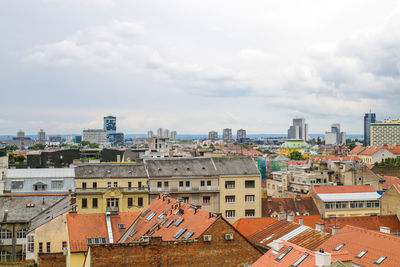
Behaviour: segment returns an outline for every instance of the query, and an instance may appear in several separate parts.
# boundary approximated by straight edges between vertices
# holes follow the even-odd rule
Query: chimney
[[[335,227],[332,228],[332,235],[335,235],[340,229],[340,228],[335,226]]]
[[[299,218],[298,219],[298,223],[301,225],[303,225],[303,218],[301,217]]]
[[[287,219],[288,222],[293,222],[294,220],[294,215],[292,214],[288,214]]]
[[[272,243],[272,249],[274,249],[276,251],[280,251],[283,247],[283,245],[282,240],[273,240]]]
[[[380,232],[385,233],[391,234],[390,233],[390,227],[380,226]]]
[[[320,251],[315,251],[315,266],[317,267],[330,266],[331,264],[331,254],[326,252],[325,253],[323,249],[318,250]]]
[[[315,230],[323,232],[324,230],[324,224],[322,223],[316,223],[315,228]]]
[[[281,220],[285,220],[286,218],[286,213],[284,212],[279,212],[278,215],[278,220],[280,221]]]

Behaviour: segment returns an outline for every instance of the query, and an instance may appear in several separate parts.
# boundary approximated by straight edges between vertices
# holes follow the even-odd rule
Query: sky
[[[0,135],[15,134],[21,128],[28,134],[36,134],[41,128],[50,134],[80,134],[83,129],[103,127],[103,116],[116,114],[118,131],[129,133],[144,133],[161,127],[187,134],[203,134],[215,129],[221,134],[223,128],[246,129],[248,134],[285,134],[295,117],[304,117],[309,125],[309,133],[323,133],[329,130],[332,123],[340,123],[343,130],[350,134],[361,134],[363,130],[363,115],[371,110],[380,119],[400,116],[400,2],[392,0],[326,0],[259,0],[240,1],[232,0],[168,0],[17,0],[5,0],[0,11]]]

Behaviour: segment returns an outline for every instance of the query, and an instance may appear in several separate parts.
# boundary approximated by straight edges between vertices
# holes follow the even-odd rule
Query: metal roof
[[[5,178],[59,178],[65,178],[69,177],[73,178],[75,175],[74,168],[41,168],[39,169],[8,169]]]
[[[372,200],[377,200],[381,197],[380,196],[377,192],[365,192],[361,193],[346,193],[326,194],[318,194],[318,197],[320,197],[322,201],[326,202],[341,201],[351,201]]]
[[[302,225],[297,228],[284,235],[279,238],[273,241],[287,240],[286,241],[299,234],[307,230],[308,229],[310,229],[310,227],[303,225]],[[273,242],[271,242],[267,245],[272,248]]]

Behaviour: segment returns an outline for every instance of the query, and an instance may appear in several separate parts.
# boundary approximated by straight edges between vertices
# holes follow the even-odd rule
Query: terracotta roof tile
[[[288,197],[266,198],[262,198],[262,217],[270,217],[273,213],[284,212],[287,214],[293,213],[293,215],[301,216],[305,214],[314,215],[319,215],[319,212],[313,200],[309,195],[305,197]]]
[[[287,241],[289,241],[304,248],[313,250],[318,248],[321,244],[331,236],[331,234],[324,232],[316,230],[310,228],[292,238]]]
[[[351,155],[356,154],[356,155],[363,151],[365,148],[365,147],[360,146],[356,146],[356,147],[352,149],[349,153]]]
[[[393,176],[382,176],[382,180],[383,179],[386,181],[383,184],[383,189],[385,190],[389,189],[392,184],[397,184],[397,186],[400,182],[400,178]]]
[[[373,263],[383,256],[388,257],[382,262],[381,266],[389,266],[398,267],[400,262],[400,237],[393,235],[370,230],[365,229],[348,225],[347,225],[333,235],[320,246],[326,251],[331,251],[337,247],[341,243],[345,244],[342,249],[348,251],[353,257],[353,263],[355,263],[364,266],[379,266]],[[355,257],[363,250],[367,250],[367,253],[359,259]]]
[[[366,148],[366,149],[359,153],[359,155],[372,155],[374,154],[383,148],[383,146],[370,146]]]
[[[329,186],[313,186],[314,190],[319,194],[324,194],[333,193],[331,194],[340,193],[353,193],[372,192],[376,192],[376,190],[370,185],[351,185],[335,186],[331,186],[327,185]]]
[[[400,145],[396,145],[398,146],[391,146],[387,147],[388,150],[392,152],[392,153],[396,155],[400,155]]]

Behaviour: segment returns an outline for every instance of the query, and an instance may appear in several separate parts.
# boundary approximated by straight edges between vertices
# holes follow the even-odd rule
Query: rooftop
[[[282,212],[286,212],[287,214],[291,213],[298,216],[307,214],[310,215],[319,215],[319,212],[313,200],[310,196],[304,197],[286,197],[262,198],[262,217],[268,217],[275,213]]]
[[[383,184],[383,190],[386,190],[390,188],[392,186],[390,185],[396,184],[396,185],[400,184],[400,178],[393,176],[382,176],[382,179],[385,180]]]
[[[30,168],[26,169],[7,169],[7,170],[5,178],[60,178],[73,178],[75,175],[74,168]]]
[[[143,164],[128,163],[120,164],[105,164],[85,164],[79,165],[75,168],[75,172],[76,178],[96,178],[101,177],[99,178],[108,177],[124,178],[137,177],[141,177],[145,178],[147,175],[145,168]]]
[[[333,186],[322,186],[314,185],[313,187],[317,194],[328,194],[349,193],[357,193],[372,192],[376,192],[376,190],[370,185],[353,185]]]

